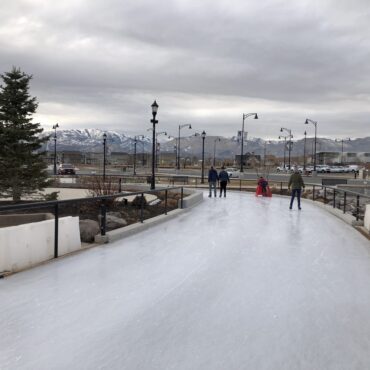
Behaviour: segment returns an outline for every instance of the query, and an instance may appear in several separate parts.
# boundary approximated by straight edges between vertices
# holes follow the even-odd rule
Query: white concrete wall
[[[364,221],[364,226],[369,232],[370,234],[370,204],[368,204],[366,205]]]
[[[4,228],[0,228],[0,272],[8,271],[15,272],[35,265],[39,263],[53,258],[54,254],[54,219]],[[81,249],[81,245],[79,229],[79,217],[64,217],[59,219],[59,256]]]

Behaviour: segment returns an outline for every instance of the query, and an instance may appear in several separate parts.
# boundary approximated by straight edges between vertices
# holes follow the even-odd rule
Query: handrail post
[[[281,180],[280,185],[280,194],[284,193],[283,192],[283,187],[282,189],[283,185],[283,183]]]
[[[240,178],[239,183],[240,181],[239,187],[239,191],[243,190],[242,189],[242,185],[241,187],[242,181]]]
[[[165,215],[167,215],[167,205],[168,195],[168,191],[166,188],[165,193]]]
[[[346,200],[347,194],[348,193],[344,192],[344,200],[343,209],[343,213],[347,212],[346,211]]]
[[[119,178],[119,185],[118,192],[121,193],[122,191],[122,180],[123,179]]]
[[[333,189],[333,208],[335,208],[336,202],[336,191],[337,190]]]
[[[101,205],[101,236],[105,236],[106,234],[106,208],[105,199],[103,199]]]
[[[312,199],[314,202],[315,198],[315,185],[313,185],[313,190]]]
[[[58,248],[59,230],[59,210],[58,203],[56,203],[54,209],[55,222],[54,231],[54,258],[58,258]]]
[[[324,188],[324,204],[327,203],[327,189],[325,185]]]
[[[360,195],[357,195],[356,198],[356,221],[360,220],[359,219],[360,207]]]
[[[181,187],[181,209],[183,209],[183,187]]]
[[[141,196],[140,211],[140,222],[143,223],[143,215],[144,199],[144,193],[142,193]]]

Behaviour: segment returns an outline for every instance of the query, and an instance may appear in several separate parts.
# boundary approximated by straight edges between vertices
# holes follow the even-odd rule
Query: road
[[[249,194],[229,193],[227,198],[205,198],[203,204],[161,225],[118,242],[94,248],[0,280],[0,366],[1,370],[30,369],[46,370],[58,369],[201,370],[271,369],[313,370],[368,369],[370,354],[370,243],[352,228],[309,202],[303,202],[303,211],[288,211],[288,198],[277,197],[260,199]]]

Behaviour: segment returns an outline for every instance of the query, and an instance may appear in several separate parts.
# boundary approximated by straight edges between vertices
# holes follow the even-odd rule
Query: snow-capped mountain
[[[106,132],[106,143],[107,147],[110,152],[133,152],[135,139],[132,137],[127,136],[123,133],[112,131],[107,132],[97,129],[71,129],[69,130],[56,130],[58,152],[59,151],[71,151],[94,152],[101,152],[103,147],[103,136]],[[151,142],[149,137],[145,137],[137,140],[140,146],[141,151],[143,144],[146,152],[151,149]],[[44,135],[49,135],[50,139],[46,144],[46,150],[52,151],[54,147],[54,131],[44,132]]]
[[[57,147],[59,151],[101,152],[103,145],[103,134],[107,134],[106,146],[109,152],[122,152],[133,153],[134,149],[134,137],[130,137],[121,132],[111,131],[107,132],[97,129],[72,129],[70,130],[57,130]],[[239,138],[235,136],[230,138],[211,136],[207,136],[205,140],[205,156],[212,157],[215,151],[218,158],[231,158],[241,153],[241,144]],[[252,152],[258,155],[263,155],[266,149],[266,153],[278,156],[283,156],[284,150],[284,141],[266,141],[260,138],[249,137],[244,143],[243,153]],[[202,138],[198,136],[189,136],[187,137],[182,137],[180,145],[181,152],[190,156],[200,156],[202,152]],[[370,152],[370,137],[366,137],[343,142],[343,152]],[[342,142],[324,138],[317,138],[317,151],[338,152],[342,151]],[[174,152],[177,142],[176,138],[169,138],[163,134],[158,137],[161,152]],[[145,152],[150,152],[152,148],[150,132],[148,135],[137,140],[137,151],[140,152],[144,149]],[[297,141],[293,141],[292,152],[292,156],[303,155],[304,147],[304,140],[302,139]],[[50,151],[54,150],[54,131],[43,132],[43,135],[50,135],[50,138],[46,145],[46,149]],[[310,136],[306,141],[306,153],[309,154],[313,152],[314,139]]]

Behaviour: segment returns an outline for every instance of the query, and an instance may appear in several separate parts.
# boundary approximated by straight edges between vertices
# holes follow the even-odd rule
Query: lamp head
[[[206,137],[206,133],[204,130],[201,135],[203,139],[204,138]]]
[[[159,107],[156,101],[156,99],[151,106],[152,108],[152,114],[155,116],[157,114],[158,108]]]
[[[306,137],[307,134],[305,130],[304,134]]]
[[[189,129],[192,129],[192,127],[190,123],[189,125]]]
[[[107,134],[105,132],[103,135],[103,139],[106,140],[107,136]]]
[[[306,124],[310,123],[308,121],[308,119],[306,119],[305,124]]]
[[[280,132],[283,132],[283,128],[282,129],[281,127]]]
[[[258,119],[258,116],[256,112],[254,119]]]

